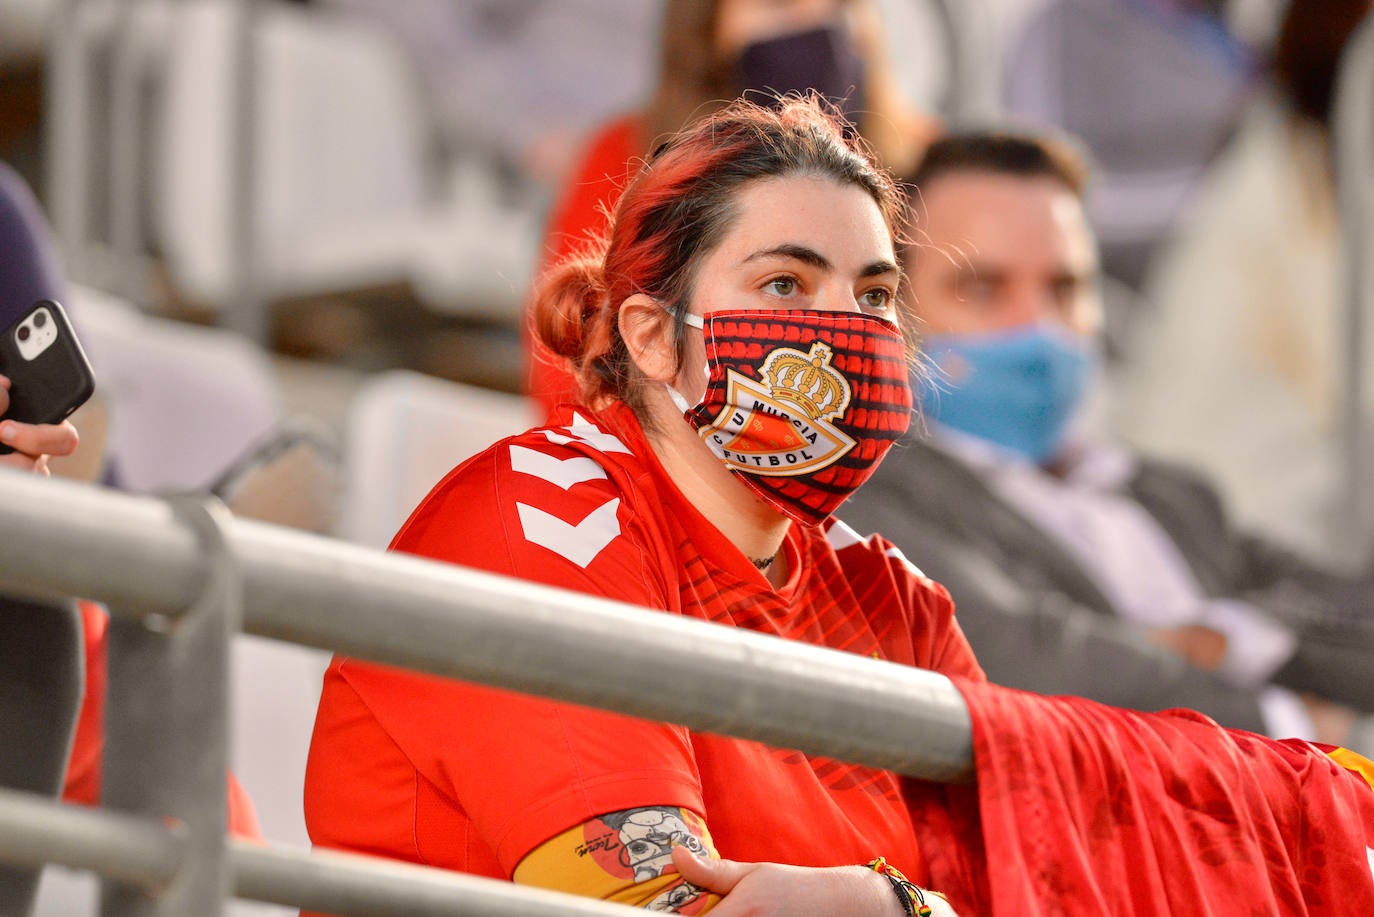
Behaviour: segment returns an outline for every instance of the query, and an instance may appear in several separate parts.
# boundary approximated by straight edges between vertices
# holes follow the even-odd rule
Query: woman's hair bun
[[[574,368],[580,366],[595,335],[593,326],[597,324],[598,313],[604,310],[607,293],[600,259],[590,255],[566,259],[548,270],[539,280],[533,301],[535,305],[532,318],[535,339],[554,354],[570,361]]]

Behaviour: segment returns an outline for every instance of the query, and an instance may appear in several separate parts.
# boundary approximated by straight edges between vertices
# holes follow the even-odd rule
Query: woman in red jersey
[[[657,151],[620,199],[603,251],[556,267],[539,287],[537,326],[545,346],[569,361],[582,388],[581,399],[543,427],[500,442],[450,473],[410,517],[392,548],[661,610],[974,679],[983,676],[955,620],[948,596],[880,537],[862,538],[831,516],[908,426],[911,408],[906,351],[898,322],[895,242],[906,208],[892,181],[818,103],[796,100],[771,110],[740,102],[685,131]],[[314,842],[679,913],[908,914],[949,907],[928,893],[858,865],[881,857],[919,885],[927,872],[898,775],[748,742],[338,657],[326,675],[306,777],[306,817]],[[676,848],[760,865],[724,864],[671,852]]]

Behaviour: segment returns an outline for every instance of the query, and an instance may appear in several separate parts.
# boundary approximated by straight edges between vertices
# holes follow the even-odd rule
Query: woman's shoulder
[[[825,550],[833,554],[848,581],[867,590],[881,589],[899,598],[906,604],[913,602],[943,611],[950,601],[947,591],[938,583],[931,579],[894,544],[879,534],[863,535],[838,518],[832,517],[825,525],[811,530],[811,538],[825,543]]]
[[[814,529],[810,537],[823,539],[827,550],[832,553],[855,600],[877,632],[893,628],[909,637],[911,653],[915,666],[980,679],[984,676],[956,620],[954,604],[948,592],[942,585],[928,577],[893,543],[877,534],[863,536],[843,522],[833,519],[822,529]]]
[[[472,556],[482,552],[519,553],[528,543],[557,553],[582,566],[647,511],[641,480],[644,470],[635,439],[590,412],[569,410],[549,424],[500,440],[455,468],[432,489],[392,541],[392,549],[491,566]]]

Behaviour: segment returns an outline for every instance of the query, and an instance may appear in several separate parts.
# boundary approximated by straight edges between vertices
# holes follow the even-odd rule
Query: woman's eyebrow
[[[860,271],[859,278],[866,278],[889,274],[900,274],[900,268],[893,262],[885,260],[879,260],[868,265]]]
[[[782,257],[800,261],[824,271],[833,271],[833,264],[823,255],[811,248],[795,243],[784,243],[773,247],[756,251],[747,256],[741,263],[747,263],[758,260],[775,257]]]
[[[784,243],[777,246],[756,251],[747,256],[741,263],[745,263],[777,257],[793,259],[815,267],[820,270],[831,273],[834,269],[833,264],[823,255],[811,248],[795,243]],[[900,274],[900,268],[894,262],[887,260],[878,260],[867,265],[858,273],[861,279],[890,274]]]

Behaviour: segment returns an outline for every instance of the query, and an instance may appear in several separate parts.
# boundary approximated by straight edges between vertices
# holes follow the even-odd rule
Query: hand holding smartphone
[[[10,325],[0,336],[0,374],[10,378],[9,407],[1,419],[11,419],[30,424],[58,424],[92,396],[95,383],[90,365],[61,306],[53,300],[40,300]],[[11,453],[12,449],[0,442],[0,454]]]

